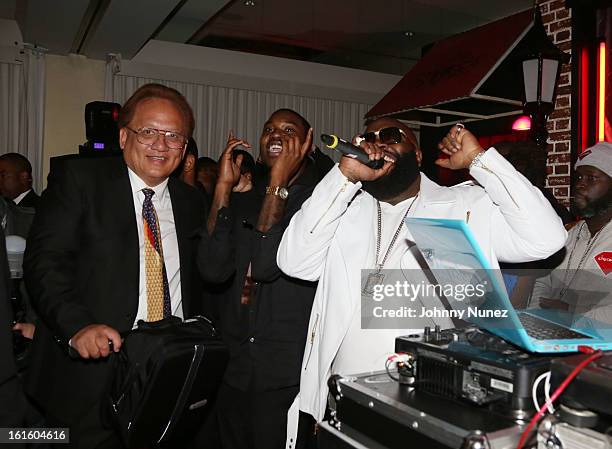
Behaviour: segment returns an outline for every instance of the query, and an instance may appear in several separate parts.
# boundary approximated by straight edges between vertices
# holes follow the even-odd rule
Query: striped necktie
[[[169,289],[166,270],[163,257],[163,250],[161,240],[161,235],[157,215],[152,202],[152,197],[155,193],[152,189],[146,188],[142,190],[145,197],[142,211],[144,230],[145,263],[146,277],[147,303],[147,321],[157,321],[162,319],[171,315],[171,307]]]

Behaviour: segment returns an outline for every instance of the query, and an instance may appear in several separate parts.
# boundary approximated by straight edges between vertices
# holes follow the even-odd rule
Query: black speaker
[[[87,104],[85,108],[85,113],[86,135],[88,141],[99,142],[103,142],[109,144],[118,142],[118,122],[119,112],[121,108],[120,104],[109,102],[95,101]]]

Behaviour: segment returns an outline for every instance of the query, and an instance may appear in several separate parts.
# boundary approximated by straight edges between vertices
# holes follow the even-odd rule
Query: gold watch
[[[279,197],[284,200],[287,199],[289,193],[286,187],[280,186],[267,186],[266,189],[266,194],[275,195]]]

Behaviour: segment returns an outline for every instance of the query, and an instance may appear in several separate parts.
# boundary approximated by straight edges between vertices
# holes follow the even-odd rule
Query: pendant
[[[384,279],[385,275],[378,271],[374,273],[370,273],[367,278],[366,283],[362,291],[365,294],[370,294],[370,295],[374,293],[374,286],[383,284]]]

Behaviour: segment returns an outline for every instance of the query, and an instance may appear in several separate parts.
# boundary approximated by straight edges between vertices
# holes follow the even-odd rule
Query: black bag
[[[124,340],[121,351],[115,354],[114,378],[111,384],[109,397],[112,420],[127,447],[138,448],[162,445],[172,440],[174,446],[177,440],[194,435],[202,424],[211,407],[224,373],[228,358],[228,351],[209,320],[200,316],[183,322],[179,317],[170,317],[156,322],[139,321],[137,328],[129,332]]]

